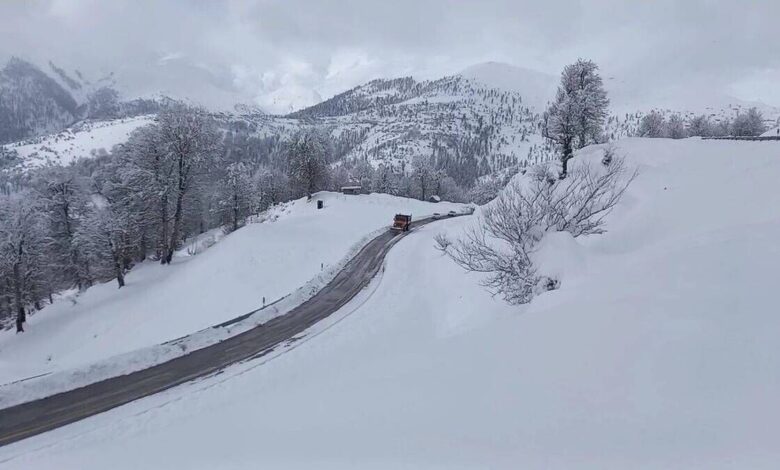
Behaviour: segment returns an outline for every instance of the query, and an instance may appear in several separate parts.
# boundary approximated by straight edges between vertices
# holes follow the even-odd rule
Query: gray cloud
[[[190,0],[153,1],[149,0],[7,0],[0,3],[0,57],[14,55],[75,66],[94,75],[115,70],[133,93],[147,93],[159,88],[210,85],[214,101],[236,96],[279,111],[307,104],[373,78],[406,75],[429,78],[456,72],[473,63],[495,60],[557,74],[563,66],[581,56],[596,60],[610,79],[616,100],[642,104],[687,93],[732,95],[780,104],[780,91],[775,84],[780,71],[780,45],[776,21],[780,16],[780,2],[692,1],[615,2],[603,1],[392,1],[284,1],[256,0],[213,2]]]

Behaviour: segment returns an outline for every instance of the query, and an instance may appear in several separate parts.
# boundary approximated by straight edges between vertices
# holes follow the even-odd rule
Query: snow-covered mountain
[[[38,63],[13,57],[0,70],[0,143],[10,143],[57,133],[82,120],[89,119],[123,119],[157,112],[163,106],[171,102],[183,102],[216,111],[236,113],[262,113],[261,109],[252,103],[251,99],[232,89],[227,78],[215,76],[206,70],[175,57],[145,67],[127,66],[115,72],[86,73],[76,68],[62,66],[52,61]]]
[[[20,59],[12,58],[0,71],[0,143],[16,141],[34,135],[56,132],[75,121],[79,114],[79,103],[58,82],[33,65]]]
[[[92,82],[77,70],[69,71],[50,62],[44,68],[19,58],[11,58],[0,71],[0,144],[18,142],[56,134],[85,119],[122,119],[157,112],[168,100],[161,97],[156,99],[128,98],[122,96],[113,88],[116,82],[111,74]]]
[[[538,129],[543,80],[532,74],[525,74],[532,102],[527,104],[522,85],[511,90],[511,77],[506,67],[489,64],[471,69],[461,74],[434,80],[419,81],[409,77],[368,82],[320,103],[285,116],[270,116],[255,108],[242,107],[230,112],[214,113],[226,132],[228,143],[244,151],[257,153],[262,160],[275,147],[267,142],[282,139],[303,128],[316,127],[333,138],[336,160],[354,161],[365,160],[376,166],[383,163],[401,170],[416,156],[433,158],[460,182],[469,183],[476,177],[529,161],[537,161],[544,156],[544,145]],[[135,112],[114,123],[105,120],[83,124],[48,137],[39,137],[6,146],[24,160],[27,167],[48,163],[64,163],[90,155],[117,143],[141,120],[127,118],[143,113]]]
[[[67,70],[59,66],[50,60],[47,65],[38,67],[41,71],[46,73],[53,79],[74,98],[79,105],[83,105],[87,103],[89,96],[97,90],[104,87],[115,88],[117,84],[113,73],[109,73],[94,80],[89,79],[79,69]],[[35,66],[32,62],[28,64]]]
[[[540,115],[554,95],[558,80],[554,76],[501,63],[489,62],[470,67],[455,75],[433,80],[417,80],[411,77],[372,80],[319,103],[284,116],[268,115],[254,105],[234,105],[230,111],[214,112],[226,133],[226,143],[239,151],[252,153],[259,160],[272,160],[281,140],[303,128],[317,128],[332,137],[336,161],[367,161],[376,167],[382,163],[403,171],[415,156],[431,158],[460,183],[469,185],[475,178],[516,165],[524,165],[551,158],[551,151],[539,134]],[[149,118],[132,118],[154,114],[166,98],[159,92],[154,99],[137,98],[128,102],[123,94],[115,109],[91,98],[97,90],[114,90],[123,79],[111,73],[93,81],[77,70],[66,70],[50,63],[45,74],[39,67],[14,58],[0,76],[0,107],[3,103],[13,111],[0,116],[0,142],[18,142],[5,147],[22,160],[22,168],[51,163],[63,164],[110,148],[125,139],[129,132]],[[702,107],[683,101],[674,107],[626,108],[631,112],[615,113],[606,124],[606,136],[611,139],[635,135],[642,116],[652,110],[688,117],[705,112],[715,122],[732,117],[757,103],[726,102],[712,97],[712,105]],[[179,96],[186,96],[211,79],[207,70],[192,70],[190,81],[182,80]],[[175,57],[158,64],[175,76],[186,75],[191,66]],[[770,128],[776,125],[780,110],[758,103]],[[613,110],[626,109],[625,97],[618,92],[611,97]],[[147,89],[165,85],[164,81],[151,79]],[[604,77],[608,89],[615,85],[614,78]],[[95,120],[73,124],[91,114]],[[235,98],[226,90],[225,103]]]
[[[165,99],[185,102],[217,112],[233,112],[237,106],[257,106],[255,96],[236,86],[234,74],[228,70],[215,71],[178,54],[169,54],[159,57],[125,62],[115,68],[103,68],[83,69],[77,66],[50,60],[46,62],[28,61],[57,81],[80,103],[86,102],[90,92],[103,87],[109,87],[117,91],[123,101]]]
[[[539,111],[543,111],[549,101],[554,97],[559,79],[558,77],[537,71],[499,62],[487,62],[469,67],[460,72],[460,76],[493,88],[518,92],[523,96],[524,102]]]
[[[343,151],[341,158],[366,160],[376,165],[382,163],[403,166],[416,156],[426,156],[452,165],[452,169],[465,172],[472,176],[498,170],[531,159],[538,159],[538,150],[544,145],[538,133],[539,108],[537,104],[540,95],[539,88],[534,86],[529,94],[534,97],[533,103],[527,103],[523,91],[493,86],[475,74],[461,74],[428,81],[418,81],[410,77],[387,80],[375,80],[347,91],[321,103],[286,116],[308,125],[316,125],[328,131]]]

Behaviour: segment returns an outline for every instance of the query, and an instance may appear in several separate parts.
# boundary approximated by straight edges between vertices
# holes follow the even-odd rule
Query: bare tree
[[[561,75],[561,82],[557,90],[555,98],[543,115],[542,126],[542,135],[558,146],[562,165],[561,178],[565,178],[568,171],[568,162],[573,156],[574,149],[583,147],[597,141],[601,133],[606,118],[609,101],[598,71],[598,66],[592,61],[579,59],[576,63],[566,66]]]
[[[557,281],[540,277],[531,257],[537,244],[547,232],[566,231],[577,237],[582,235],[602,233],[605,218],[615,206],[637,173],[626,175],[623,159],[613,158],[608,164],[592,167],[586,163],[576,166],[567,179],[561,180],[544,165],[524,178],[513,180],[493,202],[485,206],[478,225],[466,231],[463,238],[450,240],[443,236],[437,237],[437,246],[465,270],[489,274],[482,283],[494,294],[499,295],[512,304],[529,303],[536,290],[555,286]]]
[[[174,107],[159,114],[159,124],[161,142],[166,153],[174,161],[175,202],[171,232],[166,244],[161,262],[165,264],[170,263],[180,240],[184,213],[184,200],[195,180],[195,174],[205,162],[207,158],[216,156],[219,146],[219,136],[213,123],[201,110],[181,107]]]
[[[255,189],[248,170],[243,163],[231,163],[226,169],[225,174],[221,182],[218,198],[218,210],[221,215],[221,219],[231,231],[237,230],[244,222],[246,218],[255,207]]]
[[[412,180],[419,191],[421,201],[422,200],[426,200],[426,197],[431,195],[430,192],[436,183],[437,177],[438,179],[437,173],[431,163],[430,158],[417,155],[412,162],[412,171],[411,176]]]
[[[690,120],[687,127],[687,131],[688,135],[692,136],[707,137],[712,135],[712,125],[707,115],[702,114],[694,117]]]
[[[125,286],[123,259],[127,242],[127,234],[130,228],[127,224],[131,221],[116,213],[111,201],[106,201],[93,207],[85,219],[80,236],[84,238],[84,243],[94,251],[98,260],[109,263],[111,275],[116,279],[119,289]]]
[[[673,139],[679,139],[688,137],[688,133],[686,128],[684,119],[678,114],[674,114],[669,117],[666,126],[666,136]]]
[[[286,200],[290,197],[289,184],[289,178],[286,174],[278,170],[265,167],[261,167],[253,176],[253,183],[255,191],[259,198],[259,209],[262,210],[272,205]]]
[[[0,271],[5,279],[6,288],[9,292],[16,317],[17,333],[24,331],[28,303],[38,305],[41,295],[41,286],[43,279],[44,227],[40,209],[34,195],[29,192],[21,192],[2,197],[0,201]]]
[[[288,144],[287,149],[288,168],[290,183],[299,194],[306,194],[309,198],[315,192],[325,187],[328,179],[328,146],[324,136],[315,131],[301,131],[292,138]]]
[[[766,128],[763,121],[763,114],[754,107],[749,109],[746,113],[739,113],[735,118],[732,124],[732,134],[735,136],[757,136],[765,132]]]
[[[389,164],[381,163],[374,173],[371,185],[371,191],[388,194],[398,194],[399,175],[397,175]]]
[[[665,137],[667,128],[664,116],[660,112],[652,111],[641,118],[638,131],[638,135],[642,137],[648,137],[652,138]]]
[[[41,179],[46,180],[40,184],[39,197],[42,209],[49,223],[49,240],[53,254],[52,265],[56,267],[59,275],[65,283],[74,283],[81,292],[92,284],[89,264],[82,253],[83,247],[79,246],[74,237],[81,219],[85,210],[86,200],[82,182],[69,170],[56,167],[42,171]]]

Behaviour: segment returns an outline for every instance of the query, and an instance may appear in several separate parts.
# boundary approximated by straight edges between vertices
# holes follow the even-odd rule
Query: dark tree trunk
[[[23,325],[26,320],[25,315],[23,308],[22,309],[17,315],[16,324],[16,333],[24,332],[25,331]]]
[[[117,262],[115,266],[116,276],[117,282],[120,289],[125,286],[125,282],[122,268],[121,267]]]
[[[238,195],[234,193],[233,219],[233,231],[236,231],[238,229],[239,217],[239,208]]]
[[[6,318],[10,318],[12,314],[12,310],[11,306],[10,299],[7,295],[2,295],[0,298],[0,320]]]
[[[86,286],[87,288],[92,286],[93,284],[93,280],[91,274],[91,268],[90,264],[88,260],[87,259],[84,263],[85,271],[85,278]]]
[[[10,276],[5,279],[5,286],[6,290],[5,291],[6,293],[4,297],[5,310],[8,317],[12,317],[14,309],[13,306],[13,294],[12,296],[13,289],[11,280]]]
[[[24,332],[23,324],[26,322],[26,314],[23,302],[21,283],[21,276],[19,262],[15,262],[13,266],[14,299],[16,312],[16,323],[17,333]]]
[[[161,199],[161,225],[160,246],[158,250],[158,255],[160,259],[162,264],[166,264],[165,257],[167,251],[166,249],[169,237],[168,232],[168,197],[167,192]]]
[[[109,237],[109,248],[111,252],[118,286],[121,289],[125,284],[124,275],[121,258],[115,247],[115,245]]]
[[[167,244],[165,256],[162,264],[169,264],[172,260],[173,254],[179,240],[183,215],[183,200],[187,185],[187,178],[184,157],[185,159],[185,155],[179,154],[178,159],[178,191],[176,197],[176,204],[174,214],[173,226],[169,241]]]
[[[184,190],[183,183],[180,183],[180,188],[177,196],[173,223],[173,227],[169,241],[167,245],[163,264],[168,264],[172,261],[172,257],[177,245],[180,234],[183,215],[183,204]]]
[[[561,174],[559,176],[560,179],[565,179],[568,174],[568,161],[573,157],[572,144],[572,139],[571,138],[564,140],[563,147],[563,153],[561,158],[562,168]]]
[[[147,252],[147,247],[148,243],[147,236],[147,232],[145,228],[142,233],[140,243],[137,249],[135,258],[137,262],[141,262],[145,260]]]

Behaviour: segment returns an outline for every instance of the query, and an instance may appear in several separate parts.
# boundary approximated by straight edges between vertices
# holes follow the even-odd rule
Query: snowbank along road
[[[215,344],[153,367],[102,381],[81,388],[0,410],[0,447],[71,423],[204,376],[215,373],[232,364],[265,355],[278,345],[303,332],[316,323],[337,311],[365,287],[379,270],[389,249],[409,232],[396,232],[389,230],[370,241],[340,272],[337,276],[313,297],[289,312],[255,328]],[[413,223],[413,228],[433,222],[435,218],[424,218]]]

